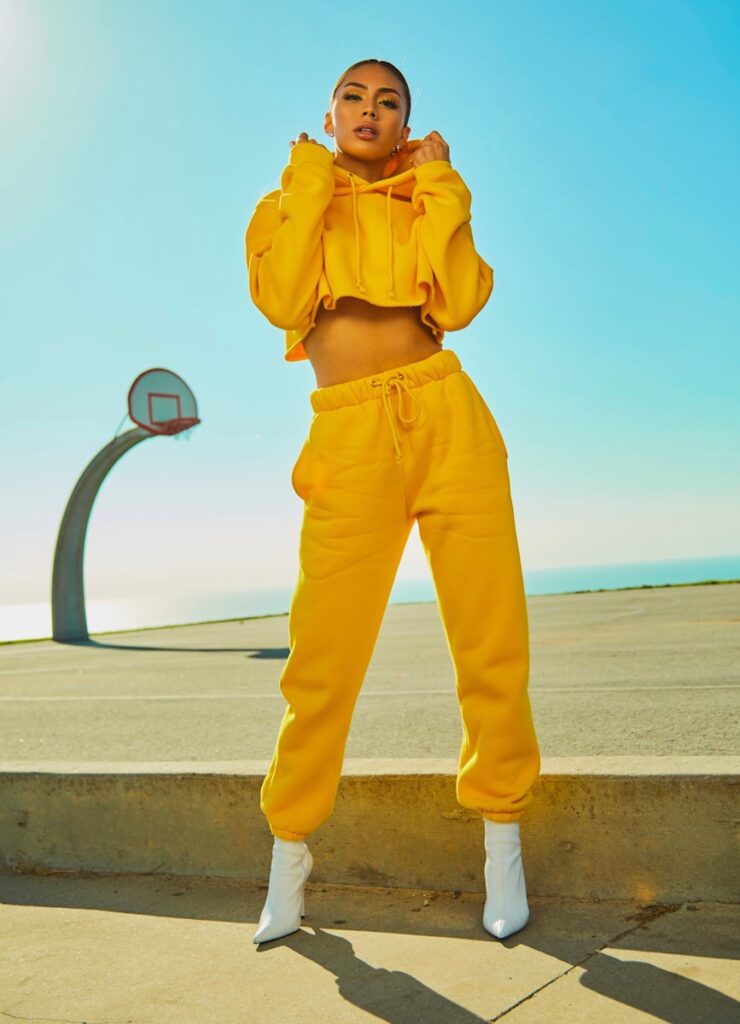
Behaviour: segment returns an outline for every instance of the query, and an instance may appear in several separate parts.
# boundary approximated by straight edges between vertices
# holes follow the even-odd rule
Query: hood
[[[400,172],[395,172],[402,159],[401,155],[391,155],[383,167],[383,176],[375,182],[368,181],[356,173],[334,164],[335,196],[352,195],[355,244],[355,283],[359,292],[367,292],[362,282],[360,243],[357,210],[357,195],[376,192],[386,192],[386,213],[389,273],[386,293],[391,298],[395,297],[393,265],[393,228],[391,210],[392,195],[402,196],[410,200],[416,183],[415,168],[412,167]],[[406,144],[404,158],[408,152],[412,152],[422,145],[424,139],[409,139]]]
[[[368,181],[355,172],[351,172],[334,163],[335,195],[341,196],[357,192],[390,192],[410,198],[415,184],[415,168],[411,167],[405,171],[395,172],[401,160],[401,154],[394,154],[389,157],[384,166],[382,177],[374,182]],[[422,144],[424,139],[409,139],[406,145],[406,153],[416,151]]]

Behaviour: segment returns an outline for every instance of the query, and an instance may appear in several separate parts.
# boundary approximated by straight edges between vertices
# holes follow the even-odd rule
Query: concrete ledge
[[[635,899],[642,902],[729,901],[738,900],[736,832],[740,757],[544,758],[531,805],[520,820],[529,895],[581,899]],[[0,866],[21,872],[69,871],[157,873],[265,880],[273,841],[259,807],[259,790],[268,765],[266,760],[205,763],[0,763]],[[458,805],[455,792],[456,763],[450,760],[346,760],[333,815],[310,839],[315,864],[311,882],[484,892],[482,818]]]

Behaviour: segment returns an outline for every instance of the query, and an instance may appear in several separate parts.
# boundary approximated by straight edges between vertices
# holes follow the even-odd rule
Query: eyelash
[[[380,102],[388,103],[394,109],[399,109],[399,104],[395,101],[391,99],[387,99]],[[341,97],[344,99],[361,98],[359,94],[353,93],[346,93]]]

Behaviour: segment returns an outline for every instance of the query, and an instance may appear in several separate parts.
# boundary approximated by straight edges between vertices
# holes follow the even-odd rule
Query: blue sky
[[[309,362],[285,363],[283,334],[268,323],[248,299],[243,232],[259,195],[277,186],[292,140],[303,130],[331,147],[321,128],[331,87],[346,65],[372,55],[397,63],[412,85],[411,138],[439,130],[472,194],[476,248],[496,271],[491,301],[467,329],[445,336],[486,398],[506,439],[524,568],[730,554],[740,552],[740,404],[737,400],[739,303],[738,17],[735,2],[474,2],[344,6],[321,2],[266,5],[226,2],[0,0],[0,316],[3,413],[0,604],[47,598],[56,532],[67,498],[84,466],[119,428],[130,382],[151,365],[173,368],[194,388],[203,422],[188,442],[159,438],[140,444],[116,465],[93,506],[86,551],[87,596],[107,597],[160,587],[217,590],[291,585],[296,571],[301,508],[288,479],[310,421],[309,394],[316,381]],[[398,576],[417,577],[428,571],[414,531]]]

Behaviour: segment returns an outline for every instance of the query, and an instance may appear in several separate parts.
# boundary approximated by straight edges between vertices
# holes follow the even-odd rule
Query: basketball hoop
[[[175,441],[190,441],[193,433],[193,427],[200,423],[200,420],[196,418],[181,418],[178,422],[183,425],[181,427],[173,432],[167,431],[171,433]]]
[[[194,395],[185,382],[176,374],[164,368],[153,368],[139,375],[130,387],[128,398],[129,417],[138,425],[153,434],[160,434],[179,437],[200,422]]]
[[[195,417],[176,417],[172,419],[155,423],[158,429],[156,432],[168,435],[174,435],[178,436],[183,433],[190,430],[192,427],[200,422],[199,418]]]

